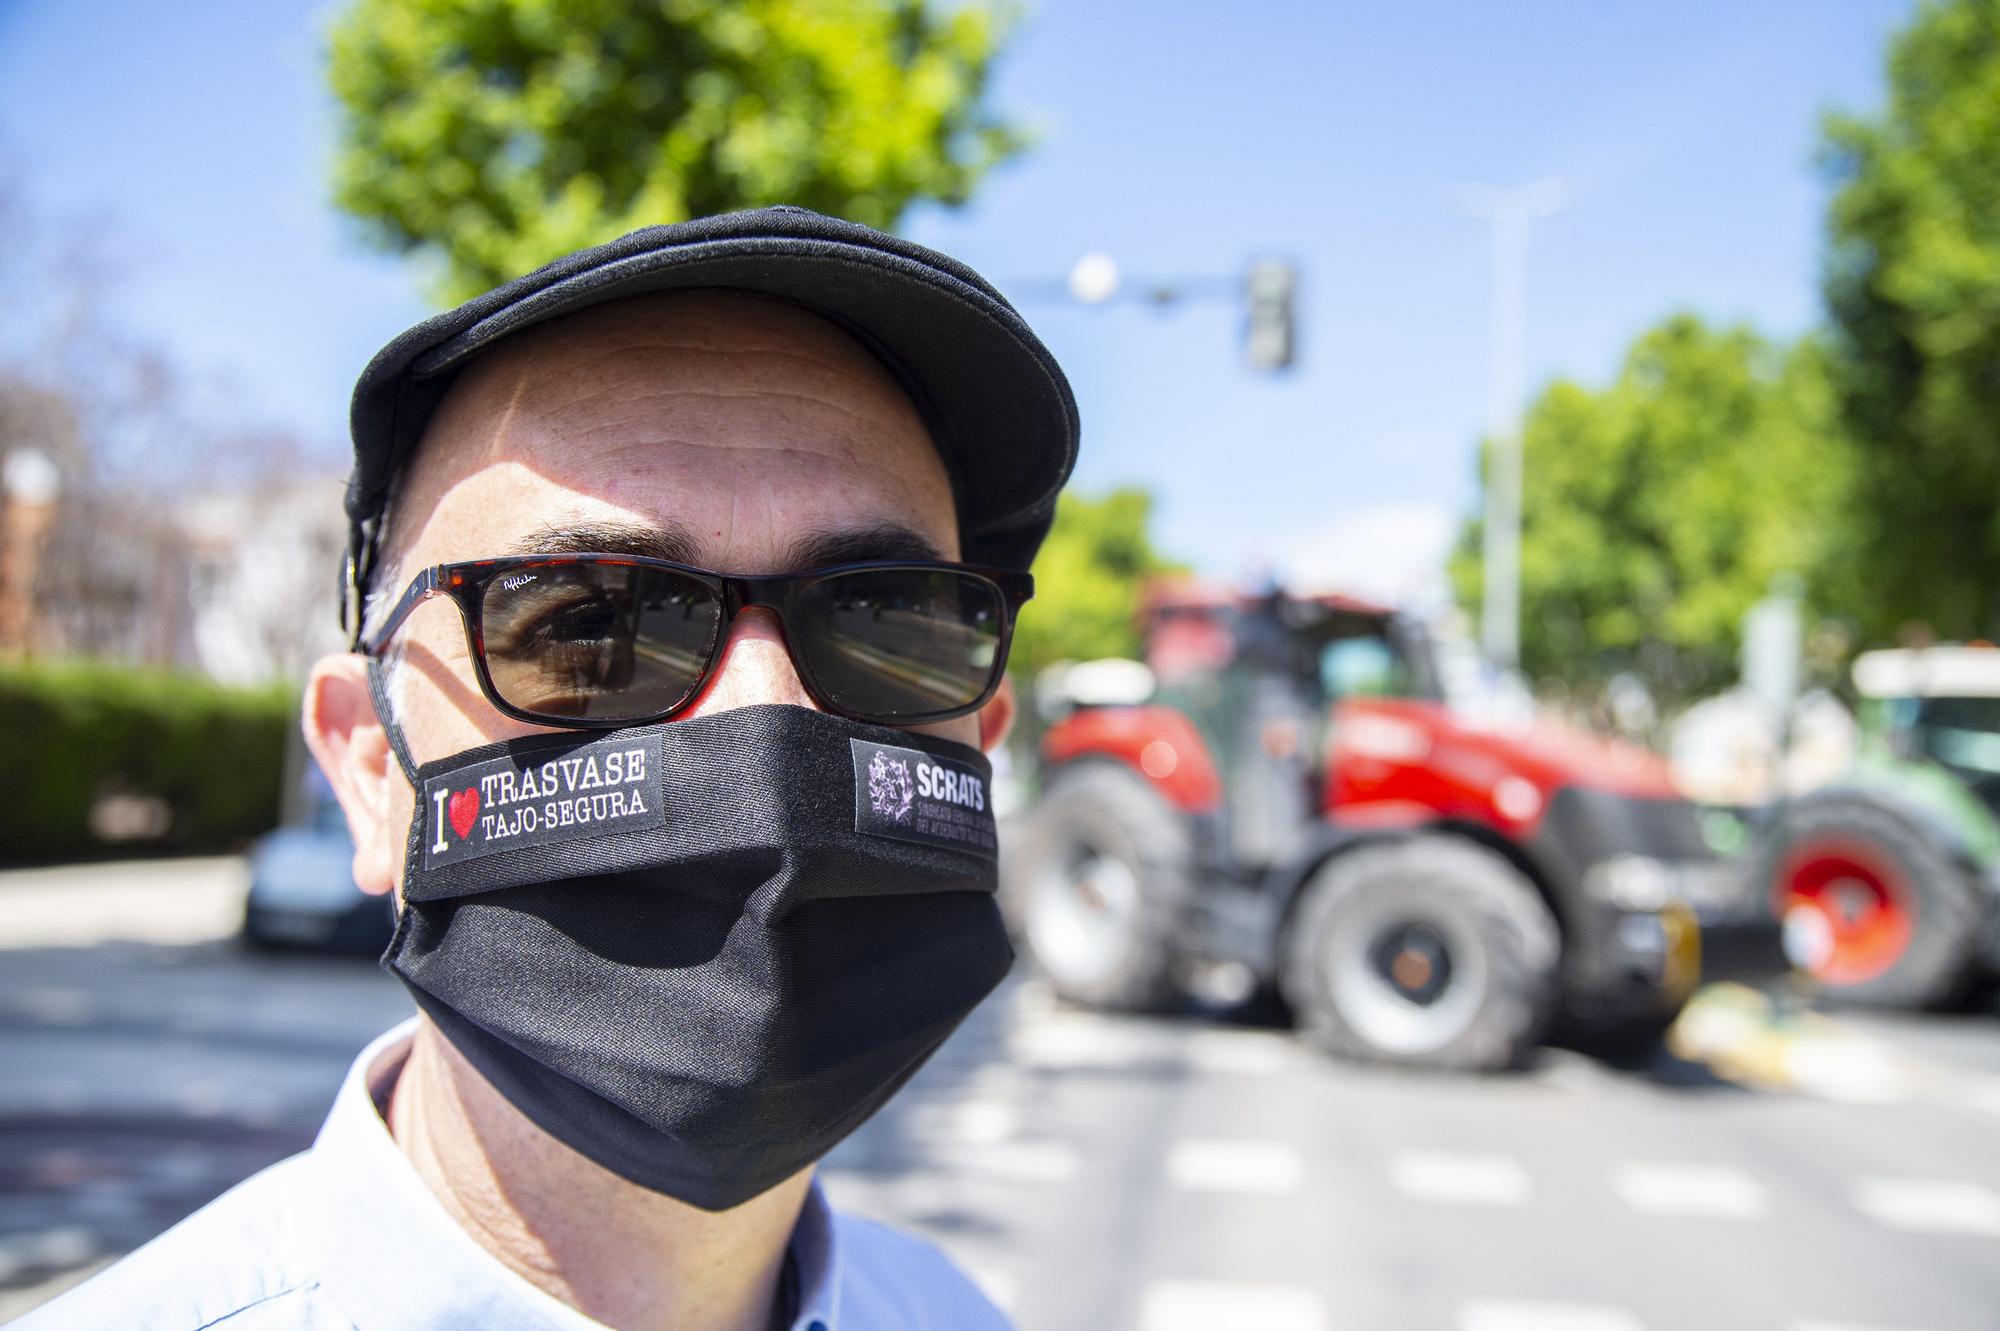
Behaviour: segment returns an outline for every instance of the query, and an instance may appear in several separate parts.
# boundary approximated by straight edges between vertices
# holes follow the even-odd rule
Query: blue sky
[[[1450,525],[1476,498],[1472,459],[1485,404],[1490,236],[1455,203],[1460,185],[1568,177],[1574,207],[1535,227],[1529,284],[1529,377],[1607,377],[1634,333],[1681,307],[1790,336],[1814,322],[1822,191],[1809,166],[1820,111],[1877,105],[1884,40],[1911,14],[1910,0],[1766,0],[1762,3],[1243,4],[1038,0],[998,73],[994,101],[1040,135],[1034,152],[992,176],[968,209],[916,209],[901,228],[1008,284],[1060,275],[1084,251],[1105,250],[1133,274],[1227,274],[1266,252],[1294,258],[1303,271],[1301,366],[1277,379],[1244,368],[1234,309],[1025,308],[1074,379],[1086,426],[1080,485],[1144,484],[1157,492],[1161,544],[1217,572],[1241,573],[1262,562],[1387,593],[1420,583]],[[325,198],[331,126],[318,63],[327,4],[293,0],[167,5],[90,0],[0,0],[0,150],[45,213],[104,227],[127,275],[113,313],[192,370],[223,384],[242,415],[290,426],[333,465],[344,465],[345,397],[375,347],[427,311],[410,268],[362,250]]]

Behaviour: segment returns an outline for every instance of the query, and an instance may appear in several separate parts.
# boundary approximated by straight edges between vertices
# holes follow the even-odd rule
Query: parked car
[[[265,948],[295,948],[379,954],[386,946],[395,922],[388,896],[363,893],[352,876],[353,843],[343,814],[319,769],[307,764],[298,819],[258,839],[249,855],[250,882],[241,936],[249,945]]]

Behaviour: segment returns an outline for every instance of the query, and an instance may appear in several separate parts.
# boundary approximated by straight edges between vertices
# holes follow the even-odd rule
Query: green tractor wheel
[[[1979,975],[1980,895],[1972,870],[1933,829],[1874,793],[1854,789],[1813,796],[1785,810],[1766,844],[1765,861],[1790,956],[1831,997],[1853,1002],[1913,1009],[1945,1008],[1961,1001]]]

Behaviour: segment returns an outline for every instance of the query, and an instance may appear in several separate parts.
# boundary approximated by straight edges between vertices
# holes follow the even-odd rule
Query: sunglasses
[[[519,720],[592,730],[667,720],[688,706],[713,676],[733,617],[752,605],[774,611],[801,682],[820,708],[863,722],[912,726],[972,713],[992,697],[1004,672],[1015,612],[1033,595],[1033,577],[1022,572],[934,561],[875,561],[770,576],[729,576],[654,559],[604,553],[496,558],[432,566],[414,578],[381,628],[359,648],[375,656],[418,605],[436,596],[449,596],[459,607],[481,691],[498,710]]]

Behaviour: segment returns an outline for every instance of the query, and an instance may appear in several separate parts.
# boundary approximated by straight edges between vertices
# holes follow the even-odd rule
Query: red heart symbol
[[[476,786],[459,791],[450,798],[448,809],[450,822],[461,839],[468,836],[476,820],[480,805],[480,797]]]

